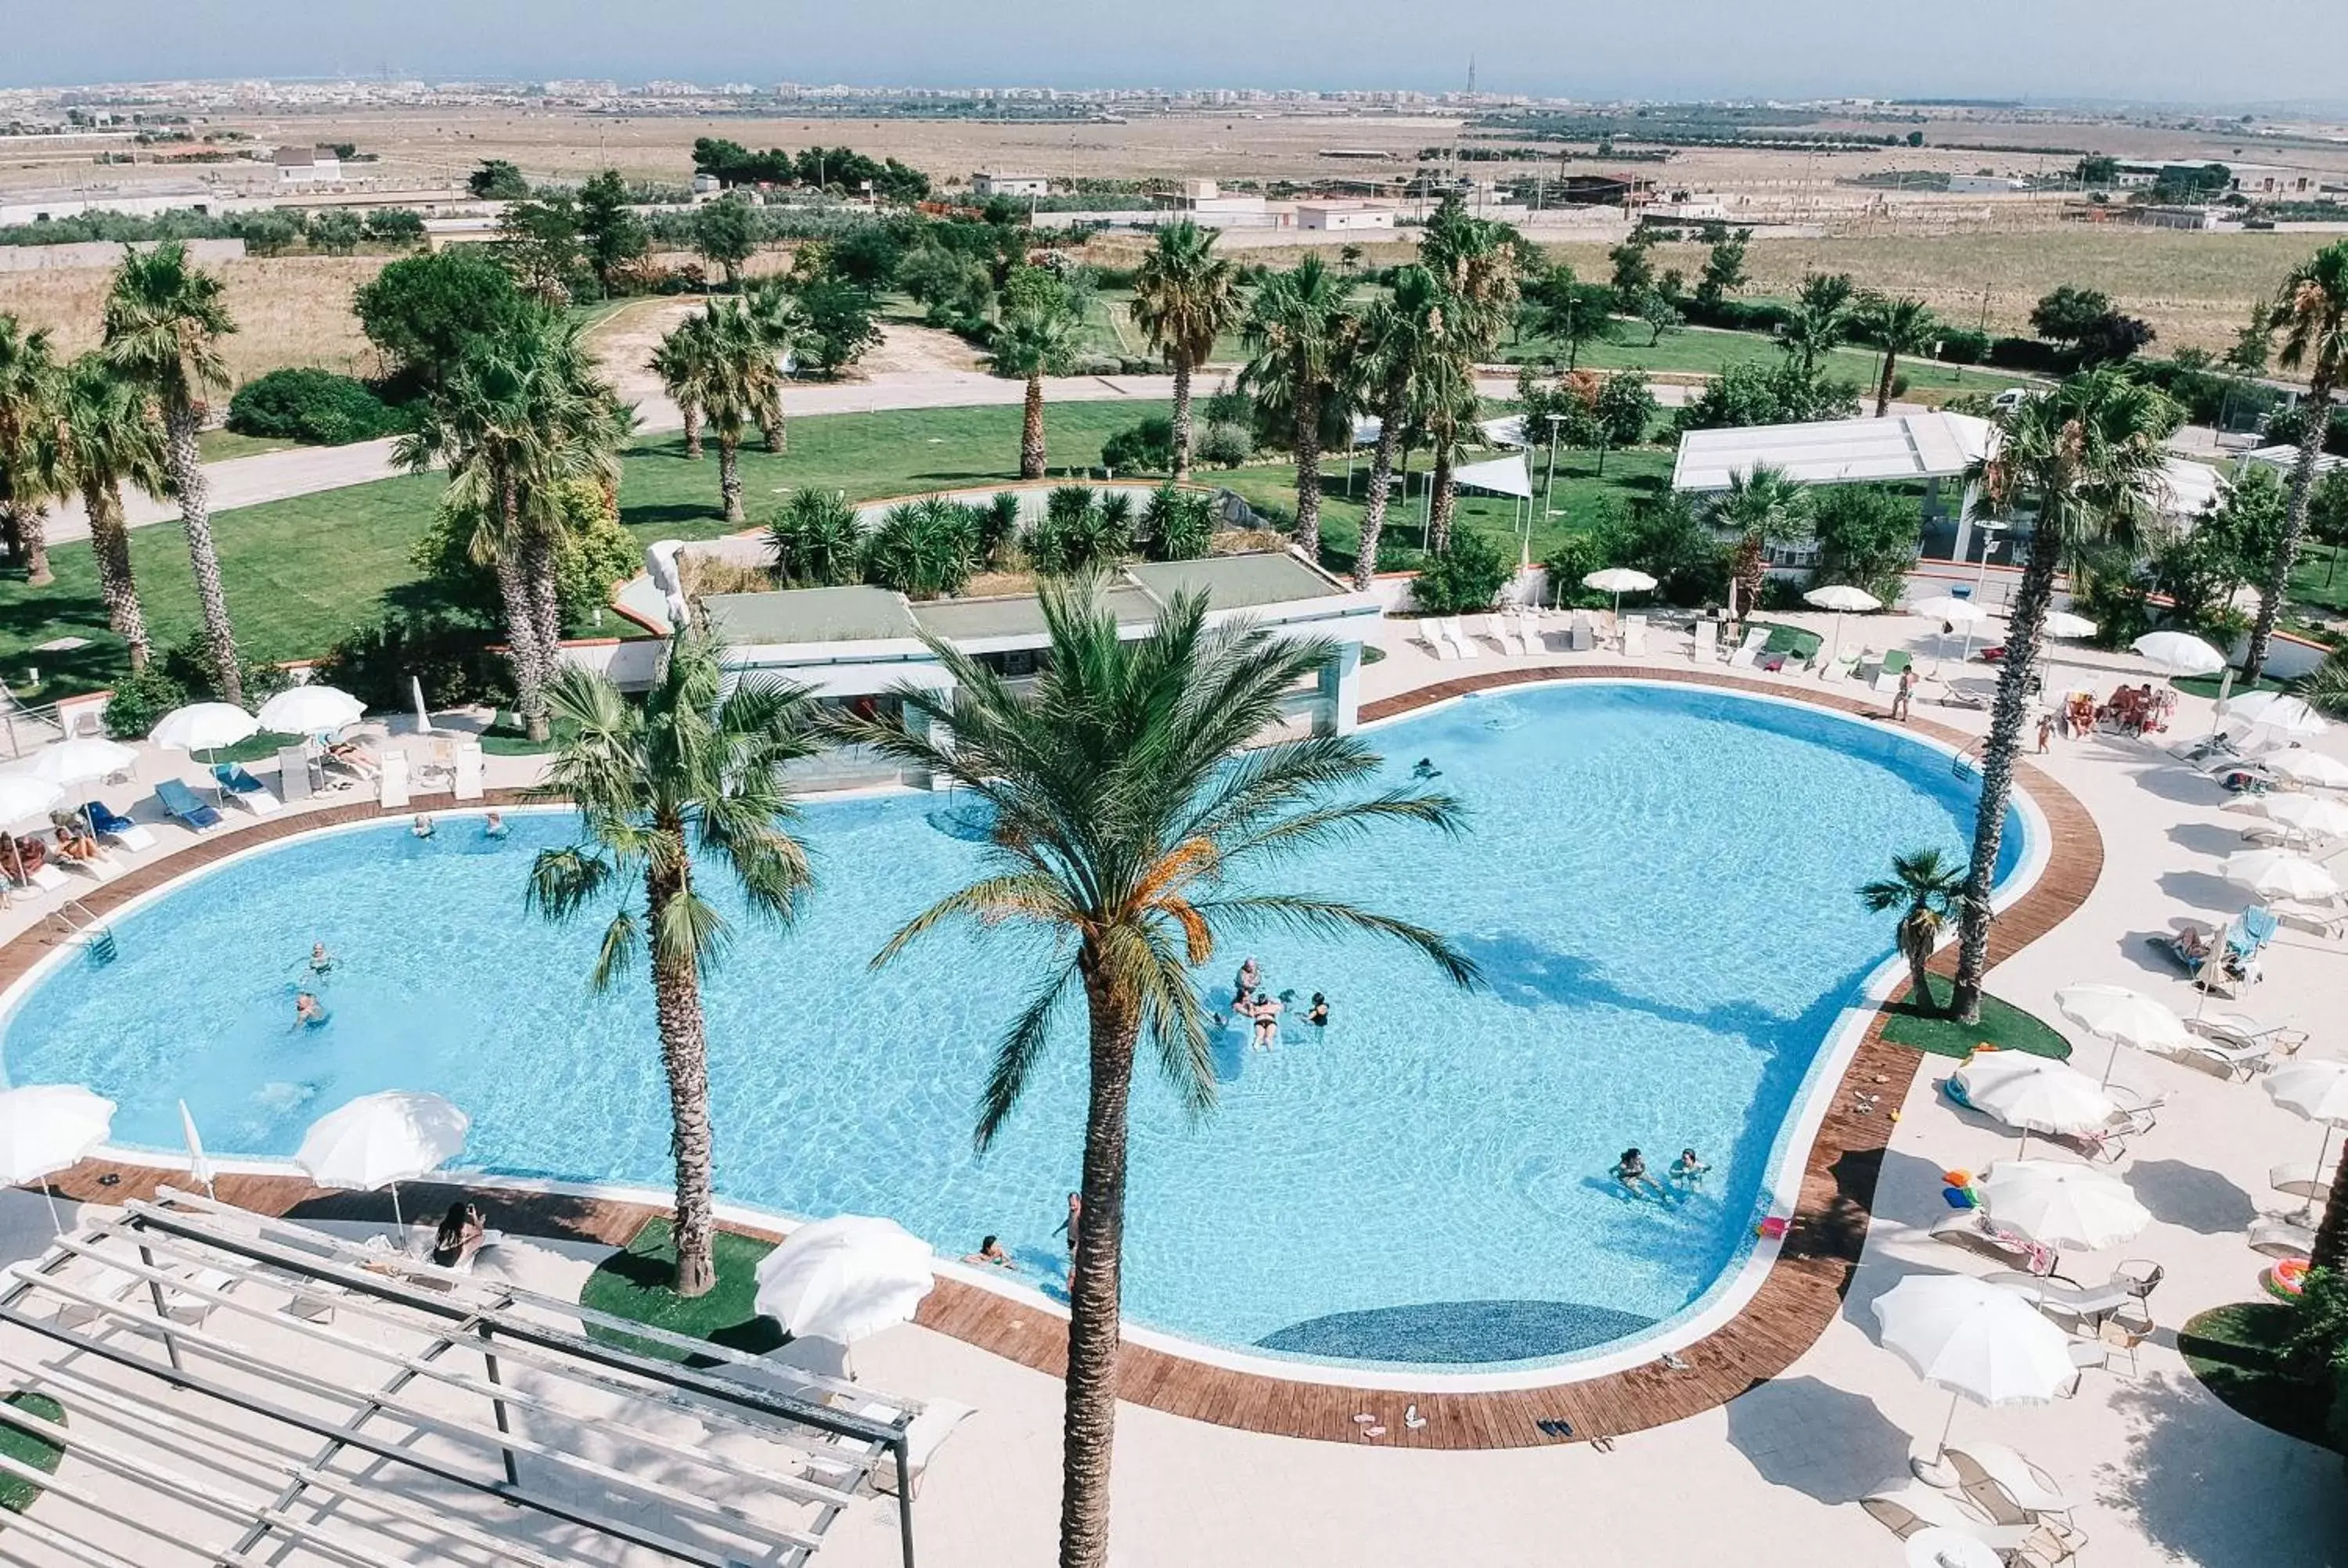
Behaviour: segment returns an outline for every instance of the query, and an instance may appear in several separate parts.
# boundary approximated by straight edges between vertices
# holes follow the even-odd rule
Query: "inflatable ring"
[[[2307,1259],[2293,1257],[2279,1261],[2265,1271],[2264,1285],[2271,1294],[2286,1300],[2298,1300],[2302,1294],[2310,1265]]]

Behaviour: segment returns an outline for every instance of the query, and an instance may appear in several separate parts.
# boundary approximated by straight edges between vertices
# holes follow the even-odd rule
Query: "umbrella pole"
[[[42,1190],[51,1213],[56,1234],[62,1238],[64,1233],[61,1214],[57,1202],[53,1184],[45,1179],[42,1184]]]
[[[2108,1088],[2116,1067],[2117,1050],[2119,1042],[2116,1037],[2111,1043],[2111,1048],[2106,1065],[2099,1087]]]
[[[389,1193],[395,1218],[395,1229],[404,1232],[405,1226],[397,1198],[397,1184],[396,1180],[389,1184]]]
[[[2328,1122],[2322,1124],[2322,1138],[2319,1147],[2319,1155],[2314,1166],[2307,1201],[2294,1217],[2297,1222],[2303,1225],[2311,1223],[2314,1216],[2315,1202],[2314,1194],[2324,1188],[2324,1166],[2329,1152],[2329,1134],[2333,1125]]]
[[[1933,1456],[1931,1460],[1910,1459],[1910,1470],[1915,1478],[1930,1486],[1945,1489],[1954,1484],[1954,1478],[1949,1474],[1945,1464],[1947,1439],[1952,1434],[1959,1396],[1952,1389],[1948,1413]]]

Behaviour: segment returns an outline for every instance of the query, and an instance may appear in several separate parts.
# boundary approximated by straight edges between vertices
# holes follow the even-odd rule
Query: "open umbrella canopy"
[[[2165,630],[2145,634],[2130,644],[2134,651],[2168,673],[2178,675],[2195,675],[2213,673],[2226,667],[2225,656],[2205,641],[2187,633]]]
[[[2329,725],[2304,700],[2281,692],[2260,690],[2230,699],[2226,705],[2226,721],[2263,727],[2283,734],[2311,734],[2322,733]]]
[[[1975,1053],[1952,1076],[1966,1103],[2015,1128],[2042,1133],[2065,1134],[2088,1131],[2107,1123],[2117,1106],[2095,1081],[2054,1060],[2022,1052],[1999,1050]]]
[[[98,780],[132,767],[138,760],[138,753],[129,747],[98,736],[77,736],[40,749],[22,773],[28,776],[65,786]]]
[[[2328,754],[2303,748],[2290,748],[2272,753],[2261,759],[2270,772],[2279,777],[2304,786],[2335,789],[2348,788],[2348,764]]]
[[[1881,608],[1881,600],[1862,589],[1848,584],[1829,584],[1807,591],[1803,597],[1806,602],[1816,608],[1838,612],[1867,612]]]
[[[847,1344],[911,1318],[919,1304],[933,1288],[932,1256],[929,1245],[887,1219],[844,1215],[801,1225],[761,1262],[757,1271],[756,1310],[777,1319],[793,1337],[822,1338]]]
[[[358,1097],[319,1118],[307,1131],[294,1158],[322,1187],[369,1191],[430,1173],[460,1153],[470,1123],[466,1113],[441,1096],[422,1092],[387,1091]]]
[[[116,1102],[78,1085],[39,1084],[0,1091],[0,1183],[13,1184],[35,1182],[72,1165],[108,1137]]]
[[[218,702],[190,704],[166,713],[149,732],[148,739],[156,745],[188,751],[211,751],[232,745],[255,734],[262,725],[252,713],[232,704]]]
[[[13,823],[49,811],[62,798],[63,791],[60,784],[22,773],[0,774],[0,824]]]
[[[2335,1126],[2348,1126],[2348,1063],[2334,1061],[2309,1060],[2279,1066],[2265,1075],[2264,1082],[2268,1094],[2276,1103],[2308,1119]]]
[[[1978,625],[1992,619],[1989,611],[1972,600],[1950,595],[1936,595],[1914,601],[1904,607],[1909,613],[1960,626]]]
[[[2016,1293],[1966,1275],[1910,1275],[1870,1304],[1881,1341],[1928,1382],[1985,1404],[2050,1401],[2077,1376],[2068,1352],[2068,1337]]]
[[[2267,794],[2248,795],[2232,803],[2226,808],[2264,817],[2303,834],[2330,838],[2348,836],[2348,804],[2331,797],[2297,794]]]
[[[2072,1162],[2018,1159],[1998,1161],[1974,1184],[1991,1219],[2045,1245],[2096,1250],[2132,1239],[2150,1223],[2150,1214],[2116,1176]]]
[[[2048,612],[2042,625],[2044,635],[2054,639],[2069,640],[2093,636],[2098,628],[2096,622],[2073,613],[2059,610]]]
[[[1616,567],[1599,569],[1587,574],[1582,579],[1582,585],[1594,590],[1617,594],[1653,590],[1657,585],[1657,580],[1648,574],[1628,568]]]
[[[2062,1015],[2099,1038],[2148,1050],[2171,1050],[2192,1042],[2192,1037],[2178,1016],[2164,1004],[2127,988],[2104,984],[2082,984],[2057,992],[2055,999]]]
[[[364,704],[355,697],[329,686],[310,684],[292,687],[274,695],[263,704],[257,715],[259,728],[276,733],[300,735],[331,733],[356,722],[364,713]]]
[[[2229,856],[2222,866],[2226,879],[2245,886],[2262,897],[2312,901],[2333,897],[2341,891],[2339,882],[2326,867],[2300,855],[2278,848],[2240,852]]]

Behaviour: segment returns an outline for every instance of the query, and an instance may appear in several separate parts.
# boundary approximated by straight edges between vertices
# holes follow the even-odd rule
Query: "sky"
[[[1591,97],[1884,96],[1978,97],[2222,105],[2348,103],[2348,8],[2342,0],[1188,0],[1178,5],[1132,0],[0,0],[0,83],[17,86],[173,78],[381,74],[431,79],[593,77],[947,86],[1360,87],[1444,90],[1464,86],[1471,54],[1483,89]]]

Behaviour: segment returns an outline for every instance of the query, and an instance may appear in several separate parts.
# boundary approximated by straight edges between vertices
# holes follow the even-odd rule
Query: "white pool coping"
[[[1734,1271],[1722,1274],[1693,1304],[1638,1334],[1574,1355],[1478,1371],[1445,1371],[1439,1364],[1334,1362],[1265,1355],[1195,1339],[1125,1319],[1120,1337],[1166,1354],[1233,1372],[1294,1382],[1382,1390],[1402,1383],[1422,1393],[1480,1393],[1569,1385],[1642,1367],[1723,1328],[1750,1304],[1783,1250],[1784,1237],[1762,1235]],[[1833,1096],[1879,1006],[1907,974],[1906,961],[1895,952],[1869,973],[1827,1031],[1781,1122],[1761,1179],[1768,1219],[1790,1220],[1797,1206],[1803,1171]],[[1554,687],[1630,686],[1711,694],[1793,708],[1879,733],[1890,733],[1957,764],[1965,748],[1800,698],[1702,682],[1567,676],[1515,682],[1432,702],[1361,726],[1365,733],[1491,697]],[[470,1182],[487,1188],[633,1203],[659,1211],[674,1208],[673,1191],[628,1184],[510,1176],[452,1166],[421,1180]],[[246,845],[135,896],[108,914],[123,917],[244,860],[311,838],[380,829],[401,821],[401,813],[388,813],[290,834]],[[2025,825],[2024,853],[1993,900],[1993,911],[2003,910],[2036,885],[2052,856],[2052,830],[2036,801],[2017,783],[2011,804]],[[1066,1304],[996,1268],[969,1266],[940,1254],[933,1267],[939,1276],[1065,1319]],[[80,953],[81,943],[68,941],[46,955],[0,994],[0,1029],[56,966]],[[720,1198],[713,1205],[717,1217],[737,1225],[787,1235],[807,1217]],[[91,1153],[121,1163],[185,1171],[191,1160],[166,1151],[104,1144]],[[215,1173],[309,1178],[292,1159],[207,1158]],[[502,814],[570,813],[567,803],[532,804],[429,811],[436,824]],[[823,794],[821,803],[925,794],[910,786],[883,784]]]

